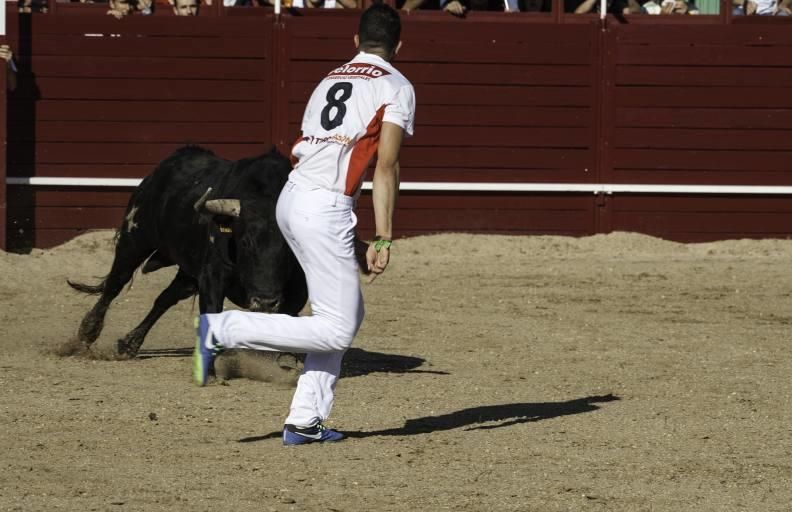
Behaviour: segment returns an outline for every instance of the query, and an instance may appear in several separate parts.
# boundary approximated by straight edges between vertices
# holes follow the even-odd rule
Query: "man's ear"
[[[359,49],[359,35],[357,34],[355,34],[353,38],[354,44],[356,49]]]

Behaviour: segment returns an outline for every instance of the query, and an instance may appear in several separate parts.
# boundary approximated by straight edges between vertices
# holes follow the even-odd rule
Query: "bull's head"
[[[272,152],[262,156],[237,162],[215,192],[210,188],[195,204],[195,209],[211,216],[210,233],[211,240],[232,274],[233,287],[228,292],[229,298],[238,305],[254,311],[269,312],[279,312],[284,304],[286,287],[297,265],[296,261],[277,225],[275,211],[277,200],[290,168],[288,160],[277,153]]]

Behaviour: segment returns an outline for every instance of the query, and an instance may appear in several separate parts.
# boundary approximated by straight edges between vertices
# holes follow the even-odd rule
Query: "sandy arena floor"
[[[131,362],[59,356],[52,352],[75,334],[79,321],[95,300],[68,289],[65,278],[94,282],[110,268],[112,233],[98,231],[54,249],[25,255],[0,253],[0,510],[30,511],[538,511],[788,511],[792,505],[792,360],[789,347],[792,336],[792,241],[734,241],[687,246],[627,233],[586,238],[441,235],[397,241],[390,270],[373,285],[364,286],[368,315],[354,349],[348,353],[331,424],[352,438],[336,445],[282,448],[278,434],[292,393],[291,376],[250,359],[239,367],[251,378],[235,378],[198,389],[190,383],[191,323],[197,304],[187,300],[169,312],[151,332],[140,356]],[[97,354],[112,352],[116,339],[136,325],[173,274],[169,269],[137,278],[111,309],[103,335],[94,347]]]

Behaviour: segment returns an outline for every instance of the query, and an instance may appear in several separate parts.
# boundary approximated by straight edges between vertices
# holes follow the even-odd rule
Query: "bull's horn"
[[[193,207],[196,212],[200,211],[204,205],[206,201],[212,190],[212,187],[208,187],[206,192],[195,202]]]
[[[241,205],[239,199],[215,199],[213,200],[206,201],[205,205],[205,209],[211,213],[219,215],[223,215],[235,217],[240,217]]]

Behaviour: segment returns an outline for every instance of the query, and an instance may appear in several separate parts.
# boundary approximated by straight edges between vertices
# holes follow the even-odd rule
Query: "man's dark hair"
[[[376,2],[363,12],[361,17],[358,32],[360,49],[364,51],[378,49],[384,50],[388,55],[392,54],[400,40],[401,24],[398,12],[387,4]]]

